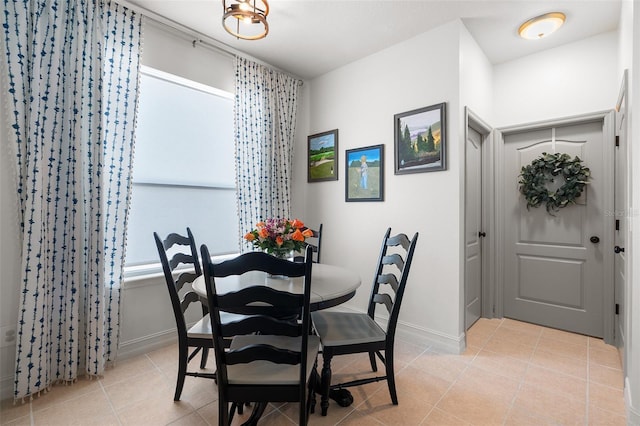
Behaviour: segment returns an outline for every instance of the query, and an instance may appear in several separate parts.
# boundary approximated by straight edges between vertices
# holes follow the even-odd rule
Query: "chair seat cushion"
[[[255,361],[247,364],[227,365],[227,371],[229,384],[238,385],[259,385],[263,384],[276,385],[298,385],[300,370],[299,365],[279,364],[267,361]],[[234,337],[229,349],[235,349],[254,344],[268,344],[276,347],[299,351],[301,337],[296,337],[261,335],[245,335]],[[306,377],[309,378],[315,363],[319,349],[319,338],[315,336],[308,336],[307,368]]]
[[[212,338],[212,330],[210,318],[210,315],[206,315],[193,325],[193,326],[188,329],[187,334],[189,338]],[[246,317],[240,314],[236,314],[225,312],[221,312],[221,322],[227,323],[244,318]]]
[[[323,346],[341,346],[385,341],[386,337],[385,331],[372,319],[366,314],[325,311],[311,312],[312,320],[317,333],[321,340]]]

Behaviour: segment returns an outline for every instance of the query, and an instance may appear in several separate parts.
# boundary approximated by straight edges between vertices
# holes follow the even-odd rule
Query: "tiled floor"
[[[321,417],[318,410],[310,419],[310,425],[356,424],[376,425],[624,425],[623,380],[617,351],[600,340],[510,320],[482,320],[469,331],[468,350],[462,355],[448,355],[402,341],[397,342],[396,359],[399,406],[391,405],[385,381],[352,389],[355,401],[351,407],[343,408],[332,402],[328,417]],[[101,380],[81,380],[73,386],[55,386],[52,391],[28,403],[13,406],[10,401],[3,402],[0,413],[2,425],[217,425],[216,391],[212,380],[187,378],[181,402],[172,402],[176,367],[176,347],[172,346],[139,357],[119,362],[116,368],[109,370]],[[334,359],[334,379],[353,378],[352,372],[368,370],[368,356],[347,356]],[[297,404],[270,406],[260,425],[292,425],[297,417]]]

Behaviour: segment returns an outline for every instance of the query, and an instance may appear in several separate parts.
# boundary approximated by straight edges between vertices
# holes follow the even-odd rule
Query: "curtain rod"
[[[300,81],[300,86],[305,81],[301,78],[236,49],[211,37],[178,22],[163,16],[144,7],[133,4],[127,0],[115,0],[115,2],[121,5],[141,14],[152,23],[159,24],[166,28],[173,30],[182,36],[188,36],[192,43],[193,47],[200,45],[213,50],[224,55],[231,57],[239,56],[286,74]]]

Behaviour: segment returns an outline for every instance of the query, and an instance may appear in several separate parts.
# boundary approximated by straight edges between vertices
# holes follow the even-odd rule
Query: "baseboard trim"
[[[125,359],[141,355],[161,348],[177,342],[177,333],[175,329],[171,329],[127,341],[128,342],[121,342],[119,346],[117,360]]]
[[[631,389],[628,377],[625,377],[625,402],[627,414],[627,424],[631,426],[640,426],[640,412],[638,409],[634,408],[631,393]]]

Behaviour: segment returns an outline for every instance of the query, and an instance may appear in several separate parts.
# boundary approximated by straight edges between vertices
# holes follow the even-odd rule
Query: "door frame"
[[[465,106],[464,149],[464,158],[466,158],[468,131],[469,127],[480,133],[482,140],[482,150],[481,154],[482,170],[482,220],[481,227],[487,235],[481,239],[482,266],[481,289],[481,318],[494,318],[494,296],[495,286],[488,284],[495,282],[494,263],[495,246],[494,229],[495,229],[493,172],[494,168],[494,141],[491,137],[492,127],[483,120],[467,106]],[[463,328],[466,323],[466,297],[465,293],[466,287],[466,268],[462,268],[463,297],[461,299],[463,316],[462,320]],[[466,201],[465,204],[462,234],[462,242],[463,254],[466,244]],[[466,194],[465,184],[467,171],[465,165],[462,180],[462,193]]]
[[[546,128],[597,121],[602,121],[604,150],[603,167],[605,174],[603,201],[603,210],[604,234],[602,238],[605,255],[603,261],[603,275],[605,279],[603,286],[603,326],[605,343],[613,344],[614,334],[614,320],[615,310],[614,287],[613,282],[607,282],[607,277],[613,278],[613,243],[614,235],[613,226],[607,222],[606,211],[613,211],[614,203],[614,174],[615,122],[614,110],[606,110],[597,112],[500,128],[494,131],[495,165],[494,174],[495,226],[495,263],[493,267],[496,273],[495,280],[489,281],[495,286],[493,290],[495,311],[495,316],[502,319],[504,310],[503,304],[504,276],[505,263],[502,255],[505,245],[503,227],[496,225],[504,223],[504,200],[502,188],[507,184],[503,181],[504,166],[505,136],[512,134],[531,131]]]
[[[628,344],[629,317],[628,310],[632,309],[628,296],[630,293],[630,281],[629,281],[631,266],[629,261],[625,258],[624,270],[625,280],[622,292],[623,315],[619,315],[617,320],[618,326],[616,329],[614,320],[614,344],[617,348],[622,361],[623,375],[627,377],[627,364],[628,364],[626,347]],[[629,229],[630,225],[629,220],[629,212],[631,195],[629,190],[630,186],[629,181],[630,172],[629,157],[629,143],[628,132],[625,131],[626,140],[624,144],[625,151],[621,153],[621,148],[618,146],[614,153],[614,173],[618,174],[615,168],[616,160],[618,155],[623,154],[626,164],[626,175],[623,177],[625,185],[625,210],[621,220],[625,221],[624,229],[626,246],[630,246]],[[628,70],[624,69],[623,75],[615,110],[616,112],[616,137],[619,137],[617,113],[623,108],[625,115],[625,126],[629,119],[628,112]],[[617,219],[620,212],[615,210],[615,195],[617,191],[615,184],[619,182],[614,178],[614,208],[615,214],[613,219]],[[614,261],[613,283],[615,290],[616,284],[615,258]],[[624,341],[619,332],[621,328],[624,333]],[[614,304],[618,301],[614,292]]]

